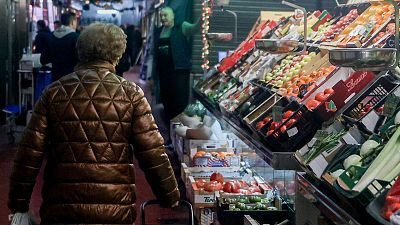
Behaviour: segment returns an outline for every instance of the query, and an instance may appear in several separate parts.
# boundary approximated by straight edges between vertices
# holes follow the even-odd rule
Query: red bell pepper
[[[386,220],[390,220],[390,216],[394,213],[398,211],[400,208],[400,179],[399,177],[388,193],[386,197],[385,205],[384,206],[382,210],[382,215]]]

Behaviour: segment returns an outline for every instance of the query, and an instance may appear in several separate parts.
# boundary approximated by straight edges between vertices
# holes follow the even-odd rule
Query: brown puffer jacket
[[[23,212],[28,211],[30,199],[37,175],[45,154],[47,158],[42,194],[43,202],[40,210],[41,224],[132,224],[136,219],[135,204],[135,178],[132,160],[134,153],[156,196],[165,206],[170,206],[179,199],[179,193],[173,171],[163,146],[163,139],[160,135],[152,115],[150,107],[141,89],[134,84],[114,75],[114,67],[105,61],[78,66],[75,72],[50,85],[45,91],[36,105],[31,119],[25,131],[17,153],[11,179],[9,198],[9,207],[12,211]],[[133,144],[133,150],[129,147]]]

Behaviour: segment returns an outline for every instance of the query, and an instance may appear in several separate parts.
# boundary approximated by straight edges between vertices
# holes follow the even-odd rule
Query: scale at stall
[[[359,71],[374,71],[391,70],[395,69],[398,65],[400,54],[396,53],[399,51],[399,36],[398,32],[395,32],[395,48],[337,48],[329,50],[329,59],[330,63],[336,66],[349,67]],[[396,2],[392,0],[385,0],[393,5],[395,10],[395,30],[398,31],[399,29],[399,8]]]
[[[232,36],[232,33],[207,33],[206,35],[208,40],[213,41],[224,42],[228,42],[232,40],[234,36],[234,41],[236,44],[237,40],[237,34],[238,20],[237,13],[233,11],[225,9],[224,10],[224,6],[228,6],[230,2],[230,0],[218,0],[214,2],[215,6],[219,6],[220,8],[220,10],[214,10],[214,12],[225,12],[229,13],[233,15],[235,24],[234,25],[234,31]]]

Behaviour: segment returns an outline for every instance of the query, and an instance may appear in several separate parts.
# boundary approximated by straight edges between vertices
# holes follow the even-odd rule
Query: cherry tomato
[[[296,119],[291,119],[286,123],[286,127],[289,128],[292,126],[293,126],[293,125],[296,121]]]
[[[292,115],[293,117],[294,112],[291,110],[286,111],[283,115],[283,119],[287,119],[291,117]]]
[[[314,99],[309,100],[306,104],[306,107],[310,110],[314,110],[320,103],[320,102]]]

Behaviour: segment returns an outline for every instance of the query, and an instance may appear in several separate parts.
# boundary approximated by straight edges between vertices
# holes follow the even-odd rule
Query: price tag
[[[313,160],[309,163],[310,168],[311,168],[317,177],[320,178],[322,175],[324,171],[328,165],[328,163],[325,158],[321,155],[319,155]]]
[[[306,145],[302,147],[299,151],[300,155],[303,156],[307,153],[308,153],[310,149],[309,149],[308,145]]]
[[[287,131],[289,137],[291,137],[295,136],[298,132],[298,131],[297,127],[294,127],[288,130]]]
[[[319,139],[314,137],[307,145],[310,149],[311,148],[316,145],[320,143],[320,141],[318,140]]]
[[[282,119],[282,113],[284,108],[280,106],[273,106],[272,109],[272,116],[273,120],[277,122],[277,121],[281,121]]]
[[[395,112],[399,103],[400,103],[400,97],[393,94],[392,94],[387,97],[387,98],[384,105],[383,113],[382,113],[384,116],[391,117]]]

